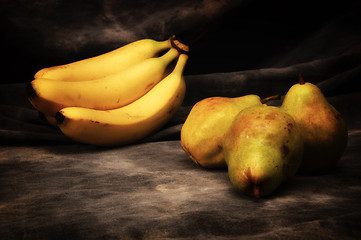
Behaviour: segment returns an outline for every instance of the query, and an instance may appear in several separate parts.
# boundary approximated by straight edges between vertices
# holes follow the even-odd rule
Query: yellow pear
[[[274,96],[261,100],[259,96],[255,95],[244,95],[246,96],[232,98],[226,97],[212,97],[204,99],[194,105],[181,129],[181,146],[192,161],[201,166],[207,168],[226,167],[222,149],[222,140],[225,133],[231,124],[235,116],[244,108],[255,105],[261,105],[267,101],[279,98],[279,96]]]
[[[299,83],[292,86],[287,93],[282,104],[281,108],[292,116],[296,122],[300,127],[304,143],[304,155],[302,163],[299,170],[306,173],[315,173],[324,172],[334,168],[341,157],[347,145],[348,134],[346,125],[341,115],[327,100],[319,88],[315,85],[304,81],[301,75]]]
[[[253,196],[257,198],[271,194],[281,184],[294,175],[297,171],[301,163],[303,150],[303,143],[299,128],[292,117],[279,108],[272,106],[252,106],[241,111],[235,118],[225,136],[223,142],[224,154],[228,167],[228,172],[231,183],[239,190],[245,194]]]

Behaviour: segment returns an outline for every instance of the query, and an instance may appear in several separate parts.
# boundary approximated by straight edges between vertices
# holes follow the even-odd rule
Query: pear
[[[241,111],[235,118],[223,139],[223,148],[225,160],[228,166],[229,179],[234,186],[243,193],[257,198],[268,195],[275,191],[280,185],[296,173],[301,163],[303,150],[303,143],[299,127],[291,116],[283,111],[279,107],[262,105],[249,107]]]
[[[280,96],[274,96],[267,98],[261,100],[259,96],[252,94],[234,98],[224,97],[212,97],[201,100],[194,105],[182,127],[181,132],[181,146],[192,161],[201,166],[207,168],[211,168],[226,167],[222,150],[222,138],[232,122],[234,117],[244,108],[254,105],[261,105],[265,102],[275,99],[279,99]]]
[[[341,115],[327,100],[319,88],[311,83],[305,82],[300,74],[300,79],[299,83],[292,86],[287,93],[282,104],[281,108],[292,116],[296,122],[300,127],[304,143],[304,156],[299,171],[310,174],[325,172],[335,168],[347,145],[348,133],[346,125]]]

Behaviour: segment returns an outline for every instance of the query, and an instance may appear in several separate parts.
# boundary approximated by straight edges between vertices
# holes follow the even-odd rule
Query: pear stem
[[[276,100],[280,100],[281,99],[281,95],[278,94],[273,96],[267,97],[262,99],[261,102],[263,104],[269,102],[267,101]]]
[[[300,85],[304,85],[305,83],[304,79],[301,73],[299,75],[299,83]]]

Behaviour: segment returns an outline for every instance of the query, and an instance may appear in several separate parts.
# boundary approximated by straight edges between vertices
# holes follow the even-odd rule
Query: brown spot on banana
[[[149,83],[145,88],[146,93],[147,92],[151,89],[152,89],[153,85],[154,87],[154,82]]]
[[[176,110],[176,109],[173,105],[167,112],[168,115],[172,115]]]

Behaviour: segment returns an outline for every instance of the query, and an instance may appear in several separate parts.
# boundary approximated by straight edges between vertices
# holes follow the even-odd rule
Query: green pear
[[[282,104],[281,108],[292,116],[300,128],[304,142],[304,156],[300,167],[300,171],[310,174],[328,171],[336,166],[344,151],[347,145],[348,133],[346,125],[341,115],[326,99],[320,89],[316,86],[303,80],[302,76],[300,76],[300,82],[292,86],[287,93]]]
[[[234,117],[244,108],[254,105],[262,105],[264,102],[275,99],[279,99],[279,96],[274,96],[260,100],[260,97],[256,95],[245,95],[245,96],[233,98],[225,97],[212,97],[201,100],[194,105],[182,127],[181,132],[181,146],[192,161],[201,166],[207,168],[227,167],[224,160],[222,148],[222,138],[232,122]]]
[[[296,173],[302,160],[303,147],[303,143],[300,130],[293,118],[278,107],[261,105],[263,106],[254,106],[244,109],[237,115],[224,137],[223,144],[224,154],[225,160],[228,166],[228,172],[231,183],[239,190],[243,193],[257,198],[268,195],[275,191],[280,185]]]

